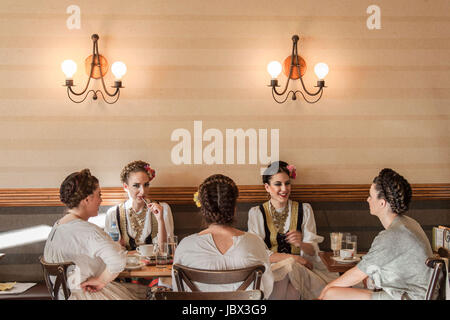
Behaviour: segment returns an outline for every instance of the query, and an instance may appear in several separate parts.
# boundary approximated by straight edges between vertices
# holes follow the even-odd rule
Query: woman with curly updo
[[[205,230],[187,237],[181,241],[175,253],[174,262],[189,267],[207,270],[227,270],[244,268],[262,263],[266,268],[262,278],[261,289],[264,293],[264,297],[268,297],[272,291],[273,279],[264,242],[256,235],[238,230],[232,226],[236,209],[236,202],[239,192],[233,180],[226,176],[218,174],[209,177],[199,186],[198,193],[202,216],[207,226]],[[235,291],[241,283],[218,285],[195,283],[201,291]],[[172,286],[176,289],[176,281],[172,278]]]
[[[308,300],[316,298],[328,282],[337,278],[339,274],[328,272],[317,254],[319,250],[318,243],[323,242],[323,237],[317,235],[313,209],[309,203],[299,203],[289,199],[291,191],[291,179],[296,179],[296,168],[281,160],[270,164],[263,174],[262,180],[269,197],[268,201],[260,205],[251,208],[248,215],[248,231],[257,234],[267,245],[275,281],[274,288],[271,299],[284,300],[284,299],[295,300],[299,299]]]
[[[392,169],[383,169],[373,181],[367,201],[370,209],[370,214],[377,216],[385,230],[381,231],[375,238],[368,253],[363,257],[361,262],[334,281],[328,284],[321,294],[319,299],[335,300],[339,299],[352,300],[397,300],[404,299],[421,300],[425,299],[428,286],[433,271],[425,265],[426,259],[434,255],[426,235],[418,222],[404,214],[408,210],[412,195],[412,190],[407,180]],[[374,292],[366,289],[348,288],[367,278],[371,278],[375,286],[383,290]]]
[[[113,281],[126,265],[126,252],[100,228],[94,224],[88,222],[88,218],[97,216],[99,207],[102,201],[98,178],[92,176],[88,168],[71,174],[62,182],[60,189],[60,199],[68,208],[66,215],[54,224],[47,240],[44,251],[44,258],[47,262],[56,263],[71,261],[75,263],[76,267],[69,285],[71,292],[70,300],[111,300],[136,299],[134,295],[120,284]]]
[[[147,162],[141,161],[133,161],[125,166],[122,171],[120,177],[124,189],[128,195],[128,200],[118,205],[111,208],[107,211],[105,222],[105,231],[109,233],[114,223],[120,231],[119,242],[129,250],[135,250],[138,245],[167,242],[167,236],[173,236],[173,219],[171,210],[168,204],[149,200],[148,197],[150,183],[155,177],[156,172],[150,166]]]

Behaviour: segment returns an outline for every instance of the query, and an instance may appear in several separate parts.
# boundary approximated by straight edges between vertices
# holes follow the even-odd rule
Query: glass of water
[[[168,236],[168,259],[173,261],[174,256],[175,252],[178,242],[178,237],[175,235],[171,236]]]
[[[163,268],[167,265],[168,247],[168,243],[166,242],[162,242],[164,243],[158,244],[158,246],[156,258],[156,267],[159,268]]]

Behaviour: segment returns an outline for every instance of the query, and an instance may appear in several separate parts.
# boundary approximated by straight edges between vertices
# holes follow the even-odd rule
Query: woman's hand
[[[90,293],[94,293],[99,291],[103,289],[106,285],[106,283],[105,283],[98,278],[89,278],[89,279],[82,283],[81,284],[81,288],[85,291],[89,292]]]
[[[161,220],[163,216],[163,210],[162,206],[158,203],[154,202],[152,202],[149,207],[150,211],[154,214],[157,219],[157,220]]]
[[[307,268],[311,270],[313,269],[313,267],[312,263],[308,260],[300,256],[296,255],[292,255],[296,261],[298,263],[305,266]]]
[[[302,241],[303,237],[301,232],[297,230],[293,230],[295,231],[290,231],[287,233],[286,234],[286,241],[291,244],[292,244],[297,247],[300,248],[303,242]]]

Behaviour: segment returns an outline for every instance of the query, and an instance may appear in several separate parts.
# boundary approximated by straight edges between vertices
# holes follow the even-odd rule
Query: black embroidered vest
[[[275,228],[270,212],[269,205],[269,200],[265,203],[260,205],[259,208],[263,216],[264,222],[265,237],[264,241],[269,249],[274,252],[294,254],[300,254],[300,249],[288,243],[285,238],[285,234],[280,234]],[[295,201],[292,201],[291,210],[290,222],[289,226],[289,231],[299,230],[301,233],[302,231],[301,227],[303,222],[303,205]]]

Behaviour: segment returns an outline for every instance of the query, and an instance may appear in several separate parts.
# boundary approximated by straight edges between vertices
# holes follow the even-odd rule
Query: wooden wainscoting
[[[337,184],[333,185],[292,185],[291,199],[300,201],[319,202],[330,202],[337,201],[341,202],[356,201],[365,201],[368,195],[370,185],[358,184]],[[14,189],[0,189],[0,207],[53,206],[63,206],[59,199],[59,190],[56,188],[16,188]],[[170,204],[193,204],[193,195],[197,187],[155,187],[150,189],[149,198],[166,202]],[[412,185],[413,191],[413,199],[420,200],[450,200],[450,184],[417,184]],[[242,203],[246,203],[261,202],[267,200],[267,193],[262,185],[239,185],[240,195],[238,201]],[[104,187],[102,190],[103,205],[114,205],[126,199],[126,195],[121,187]]]

